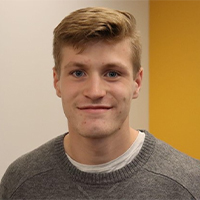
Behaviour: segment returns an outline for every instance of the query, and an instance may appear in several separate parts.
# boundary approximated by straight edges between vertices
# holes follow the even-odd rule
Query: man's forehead
[[[119,44],[119,42],[112,43],[105,41],[91,42],[86,44],[88,45],[83,48],[85,49],[77,48],[72,45],[66,45],[62,47],[61,64],[62,68],[65,67],[74,66],[82,68],[85,67],[89,66],[91,64],[95,65],[95,64],[111,68],[117,67],[121,69],[131,65],[132,67],[132,54],[130,42],[129,40],[122,40]]]
[[[81,53],[86,49],[89,47],[94,46],[97,44],[101,44],[114,45],[119,43],[124,42],[127,44],[127,48],[129,47],[131,50],[131,39],[126,37],[127,38],[119,39],[104,39],[100,40],[98,39],[97,41],[97,39],[86,41],[81,43],[80,41],[80,43],[78,42],[74,44],[68,43],[63,44],[61,48],[61,52],[63,52],[63,50],[67,49],[72,50],[77,52],[77,54]]]

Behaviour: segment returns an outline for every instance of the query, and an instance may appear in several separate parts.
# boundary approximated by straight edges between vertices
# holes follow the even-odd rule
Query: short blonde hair
[[[89,42],[94,41],[109,41],[113,42],[121,40],[126,38],[130,38],[130,41],[133,52],[133,68],[135,73],[137,73],[141,66],[140,62],[141,58],[141,47],[138,33],[136,29],[136,20],[131,13],[122,11],[99,7],[87,7],[89,8],[84,8],[74,11],[70,15],[66,16],[54,30],[53,50],[53,54],[55,63],[55,69],[58,74],[60,74],[60,66],[62,58],[61,57],[61,52],[63,47],[69,45],[73,46],[75,48],[79,48],[83,49]]]

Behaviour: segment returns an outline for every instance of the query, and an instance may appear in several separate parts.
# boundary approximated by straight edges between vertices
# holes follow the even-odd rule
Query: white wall
[[[145,78],[141,95],[138,100],[134,101],[131,113],[131,125],[136,128],[144,128],[148,129],[148,1],[100,0],[87,1],[85,0],[67,0],[63,1],[55,0],[26,0],[22,1],[16,0],[1,0],[0,3],[0,179],[8,166],[11,162],[21,155],[37,147],[52,138],[67,131],[67,124],[62,109],[60,99],[56,96],[53,88],[52,77],[53,58],[52,57],[52,40],[53,36],[52,32],[56,25],[68,14],[72,11],[79,8],[89,6],[102,6],[127,10],[134,14],[141,32],[143,48],[143,53],[142,64],[145,70]]]

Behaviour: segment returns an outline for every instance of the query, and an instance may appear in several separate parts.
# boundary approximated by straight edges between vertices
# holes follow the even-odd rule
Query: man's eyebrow
[[[124,70],[127,68],[125,65],[119,62],[111,62],[109,63],[102,63],[101,67],[106,68],[118,68]],[[66,68],[73,67],[83,68],[87,68],[91,67],[86,64],[81,62],[72,61],[68,63],[64,66],[64,70]]]
[[[110,68],[117,68],[115,67],[119,68],[123,68],[122,69],[126,68],[125,65],[124,65],[121,63],[115,62],[117,63],[114,62],[112,63],[108,63],[102,66],[104,66]]]
[[[103,66],[103,67],[108,69],[109,71],[109,69],[112,70],[118,70],[124,72],[124,73],[128,71],[128,67],[122,63],[120,62],[115,62],[111,63],[108,63],[104,65]]]
[[[71,67],[75,67],[84,68],[88,66],[85,64],[84,63],[71,61],[72,62],[67,63],[64,67],[65,68]]]

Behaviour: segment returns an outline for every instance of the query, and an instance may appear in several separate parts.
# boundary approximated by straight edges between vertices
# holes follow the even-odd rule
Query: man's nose
[[[103,78],[97,75],[95,75],[91,77],[88,77],[88,79],[85,83],[84,90],[83,89],[83,94],[84,96],[93,100],[97,100],[103,98],[106,94],[106,88]]]

